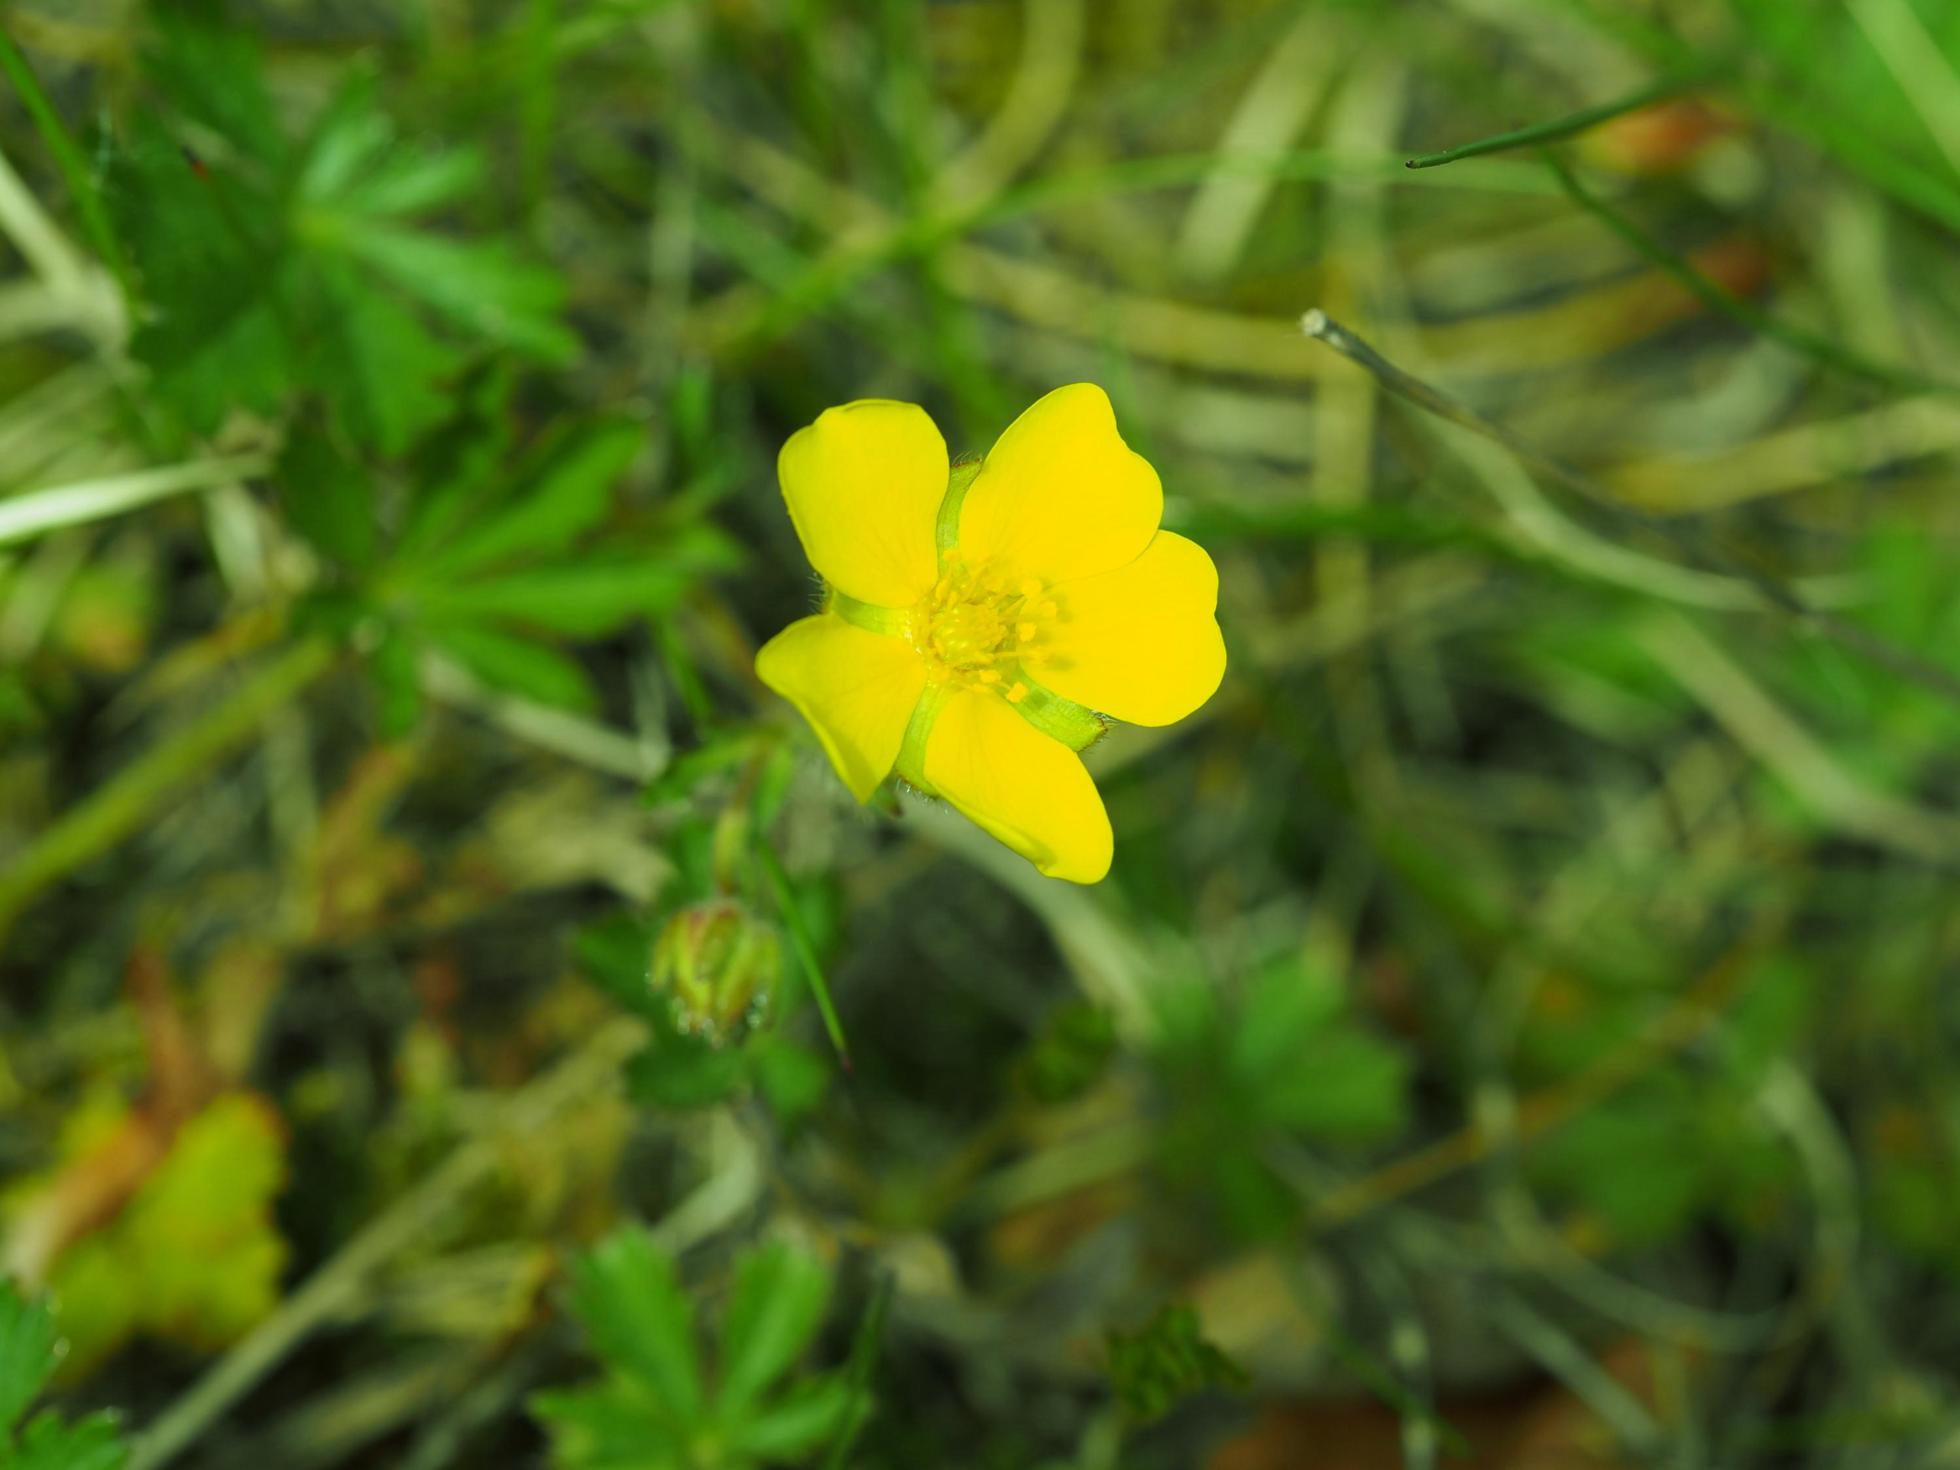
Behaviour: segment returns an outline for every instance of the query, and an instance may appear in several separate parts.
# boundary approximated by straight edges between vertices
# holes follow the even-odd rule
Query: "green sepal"
[[[1085,750],[1106,734],[1108,724],[1104,717],[1083,706],[1053,693],[1032,680],[1023,669],[1009,683],[1009,687],[1017,681],[1027,687],[1025,698],[1010,706],[1039,730],[1078,752]]]
[[[904,636],[910,632],[911,615],[908,611],[881,606],[856,599],[833,587],[828,587],[825,609],[836,614],[852,625],[881,635]]]
[[[935,537],[943,573],[947,554],[958,546],[961,510],[966,493],[982,467],[982,461],[977,459],[953,466],[949,475],[948,484],[937,515]]]

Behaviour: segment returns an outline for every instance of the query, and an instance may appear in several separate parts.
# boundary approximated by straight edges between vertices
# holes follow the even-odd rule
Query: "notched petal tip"
[[[1096,574],[1127,563],[1141,553],[1157,529],[1162,513],[1162,486],[1155,469],[1122,440],[1109,397],[1098,385],[1084,382],[1053,389],[1023,412],[995,443],[965,499],[960,516],[960,548],[979,560],[997,556],[1024,574],[1047,580]]]
[[[831,583],[860,601],[888,607],[905,606],[929,586],[936,572],[935,522],[949,473],[945,441],[927,414],[916,405],[881,399],[864,399],[825,410],[815,421],[788,438],[778,455],[778,475],[787,508],[811,564]]]

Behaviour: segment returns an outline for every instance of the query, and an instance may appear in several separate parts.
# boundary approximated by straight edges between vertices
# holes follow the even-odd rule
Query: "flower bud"
[[[683,1033],[700,1036],[718,1046],[738,1039],[761,1017],[775,991],[780,971],[780,946],[774,930],[732,900],[712,900],[682,909],[666,925],[652,947],[651,987],[669,995],[675,1024]]]

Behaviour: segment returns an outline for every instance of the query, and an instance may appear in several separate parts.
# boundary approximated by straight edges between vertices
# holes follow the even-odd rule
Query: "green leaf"
[[[1145,1422],[1160,1418],[1184,1398],[1214,1387],[1241,1389],[1251,1381],[1245,1371],[1203,1335],[1198,1313],[1190,1306],[1176,1305],[1163,1308],[1141,1331],[1133,1334],[1111,1333],[1108,1338],[1110,1376],[1120,1402],[1132,1417]]]
[[[384,158],[394,140],[395,129],[377,103],[375,79],[371,71],[361,70],[349,77],[319,118],[298,169],[293,191],[300,200],[324,201],[334,199],[352,187],[363,172]]]
[[[540,1392],[529,1400],[530,1411],[545,1424],[552,1440],[552,1463],[564,1470],[682,1470],[684,1444],[674,1429],[650,1417],[643,1395],[620,1385],[605,1384],[583,1389]]]
[[[145,295],[159,305],[139,323],[131,344],[133,355],[151,371],[157,392],[194,430],[209,432],[236,406],[270,417],[282,410],[294,383],[292,353],[279,312],[297,284],[293,269],[275,245],[281,230],[270,199],[229,175],[198,176],[186,161],[173,135],[154,119],[140,115],[133,121],[129,147],[115,156],[104,188],[118,234],[128,245]]]
[[[1677,1090],[1652,1087],[1622,1095],[1572,1120],[1539,1145],[1532,1157],[1533,1173],[1552,1189],[1597,1212],[1620,1242],[1642,1244],[1666,1239],[1682,1230],[1709,1196],[1710,1162],[1696,1116],[1694,1099]]]
[[[557,363],[571,359],[578,341],[557,317],[564,295],[561,279],[550,269],[520,260],[501,242],[455,241],[388,224],[363,223],[347,232],[345,245],[369,266],[432,309],[474,334]]]
[[[586,1330],[594,1350],[613,1372],[624,1376],[649,1396],[665,1424],[684,1430],[697,1421],[702,1404],[700,1378],[694,1349],[692,1307],[677,1281],[671,1259],[654,1245],[642,1229],[626,1226],[577,1258],[572,1267],[572,1309]]]
[[[52,1318],[43,1305],[26,1301],[12,1282],[0,1278],[0,1437],[13,1428],[53,1372],[56,1336]]]
[[[476,191],[481,186],[486,164],[481,152],[469,146],[422,153],[398,145],[370,174],[346,187],[337,199],[341,209],[378,219],[411,215],[456,202]]]
[[[391,627],[369,656],[368,669],[374,684],[378,705],[378,722],[383,738],[390,740],[402,739],[418,726],[424,709],[420,672],[419,647],[405,631]]]
[[[751,1042],[749,1049],[753,1076],[758,1090],[782,1124],[790,1125],[814,1111],[828,1089],[833,1069],[820,1054],[778,1036],[767,1036]]]
[[[647,925],[627,915],[618,915],[583,928],[574,939],[574,955],[585,974],[601,989],[636,1014],[651,1015],[666,1008],[650,987],[650,959],[653,937]]]
[[[613,487],[644,444],[645,429],[629,422],[611,421],[562,433],[545,446],[521,481],[522,489],[510,506],[475,523],[433,557],[427,570],[429,582],[453,580],[461,573],[513,557],[540,560],[571,548],[577,540],[602,521],[611,508]]]
[[[726,1426],[731,1443],[739,1451],[768,1463],[802,1460],[841,1431],[853,1406],[854,1391],[842,1375],[830,1374],[799,1383],[773,1404],[752,1409]]]
[[[426,629],[429,641],[459,661],[468,671],[486,683],[539,702],[580,711],[591,710],[598,701],[581,667],[567,657],[536,643],[477,626],[462,624],[435,624]]]
[[[400,453],[450,411],[449,395],[442,388],[460,370],[463,355],[428,332],[414,315],[360,279],[339,261],[320,262],[320,278],[325,298],[325,322],[314,351],[306,360],[308,381],[330,400],[348,434],[391,455]]]
[[[718,1048],[702,1037],[678,1035],[669,1026],[656,1041],[629,1061],[626,1070],[627,1087],[634,1100],[648,1106],[674,1111],[689,1111],[718,1104],[737,1092],[748,1080],[747,1054],[738,1048]]]
[[[1399,1049],[1357,1027],[1342,1025],[1317,1035],[1293,1052],[1290,1065],[1268,1074],[1255,1096],[1261,1115],[1279,1126],[1338,1141],[1367,1141],[1395,1134],[1406,1122],[1408,1063]]]
[[[325,558],[356,569],[372,563],[377,539],[376,514],[373,486],[366,469],[345,456],[327,435],[314,428],[297,427],[289,434],[276,469],[287,519]]]
[[[9,1454],[0,1454],[0,1470],[119,1470],[127,1461],[127,1447],[121,1438],[115,1415],[101,1412],[68,1425],[49,1413],[40,1414],[31,1422],[16,1448]]]
[[[288,149],[271,98],[264,85],[259,48],[250,31],[231,22],[226,7],[215,0],[182,0],[156,10],[150,17],[155,27],[155,43],[144,56],[144,70],[180,113],[215,132],[246,157],[275,169],[283,164]]]
[[[518,569],[464,584],[430,586],[419,594],[421,603],[436,616],[513,622],[579,639],[612,634],[635,618],[667,612],[685,593],[694,580],[686,566],[651,556],[642,558],[613,558]]]
[[[1255,1087],[1268,1079],[1299,1074],[1299,1050],[1311,1037],[1339,1015],[1346,1002],[1339,982],[1289,960],[1268,967],[1254,977],[1242,1004],[1240,1017],[1232,1037],[1230,1067],[1236,1076]]]
[[[777,1242],[746,1255],[737,1267],[735,1284],[725,1320],[721,1356],[721,1385],[715,1404],[725,1423],[736,1423],[808,1347],[822,1319],[830,1294],[830,1278],[823,1266],[811,1257]]]

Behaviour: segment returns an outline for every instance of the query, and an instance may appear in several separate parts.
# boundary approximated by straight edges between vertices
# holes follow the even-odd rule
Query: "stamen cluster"
[[[955,551],[947,553],[940,577],[915,610],[912,622],[912,642],[928,663],[932,679],[965,687],[999,689],[1011,703],[1020,703],[1028,695],[1028,685],[1015,675],[1034,656],[1059,611],[1039,580],[1012,577],[992,562],[975,565]]]

